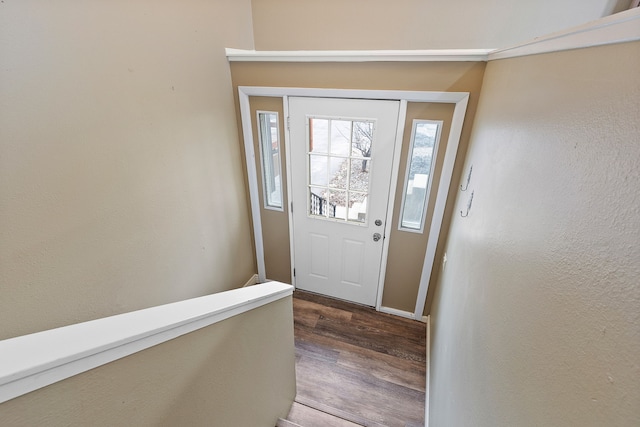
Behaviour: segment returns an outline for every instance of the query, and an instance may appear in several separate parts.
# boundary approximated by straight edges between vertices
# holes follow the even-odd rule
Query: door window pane
[[[347,191],[331,191],[329,194],[329,201],[334,210],[334,218],[345,220],[347,217]]]
[[[331,147],[330,151],[332,155],[348,156],[350,148],[351,121],[339,120],[331,120]]]
[[[328,180],[328,156],[310,155],[309,158],[310,184],[314,186],[327,186]]]
[[[351,166],[350,171],[350,184],[349,189],[363,192],[368,193],[369,183],[369,167],[370,159],[350,159]]]
[[[328,153],[328,144],[329,140],[328,138],[329,120],[318,118],[309,118],[309,152],[316,153]]]
[[[336,157],[330,157],[330,167],[332,171],[334,171],[331,181],[329,182],[329,186],[335,188],[347,190],[347,184],[349,172],[348,164],[349,160],[348,158]]]
[[[353,123],[352,141],[353,139],[352,150],[352,156],[357,157],[371,157],[371,152],[373,139],[374,125],[372,121],[357,121]]]
[[[373,144],[374,121],[352,120],[318,117],[309,117],[309,138],[310,142],[307,165],[309,173],[309,216],[355,223],[366,223],[369,185],[369,171],[371,167],[371,151]]]
[[[426,205],[431,184],[433,160],[436,154],[442,122],[422,120],[414,120],[407,164],[407,169],[403,194],[403,201],[401,213],[400,230],[422,232],[424,228],[424,224],[426,213]]]
[[[278,117],[278,112],[266,112],[258,111],[258,124],[259,130],[258,134],[262,169],[263,195],[265,208],[283,211],[282,192],[282,185],[281,162]]]
[[[329,204],[329,193],[326,188],[310,187],[309,190],[309,194],[310,198],[309,203],[309,214],[314,216],[323,217],[327,217],[331,218],[335,217],[335,205]]]
[[[367,209],[367,202],[368,198],[366,193],[349,192],[349,216],[348,220],[350,221],[362,223],[365,222]]]

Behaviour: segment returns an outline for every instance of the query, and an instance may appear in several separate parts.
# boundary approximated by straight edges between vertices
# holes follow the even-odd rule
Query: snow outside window
[[[414,120],[408,156],[406,174],[404,187],[399,229],[405,231],[423,233],[427,207],[427,202],[432,180],[433,166],[436,157],[442,122],[425,120]]]
[[[264,202],[264,208],[283,211],[281,160],[279,137],[278,116],[278,112],[271,112],[257,111],[258,118],[260,154],[261,158]]]

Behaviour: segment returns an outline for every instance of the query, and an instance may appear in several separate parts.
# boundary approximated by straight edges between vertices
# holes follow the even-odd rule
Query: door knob
[[[373,237],[374,242],[376,242],[380,240],[381,238],[382,237],[380,233],[375,233],[374,232]]]

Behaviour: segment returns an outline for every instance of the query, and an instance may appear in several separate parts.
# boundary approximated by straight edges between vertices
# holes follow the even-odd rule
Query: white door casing
[[[378,90],[335,89],[284,87],[238,86],[238,92],[242,125],[243,141],[248,180],[251,211],[253,220],[253,233],[255,241],[255,252],[259,283],[266,281],[259,199],[259,191],[254,151],[249,98],[253,96],[274,97],[282,99],[286,118],[288,115],[288,97],[294,96],[335,98],[400,100],[401,106],[399,121],[404,123],[404,114],[407,102],[420,102],[450,103],[455,105],[447,146],[432,219],[429,229],[429,236],[420,285],[414,313],[407,313],[385,307],[381,304],[384,274],[384,266],[378,293],[377,310],[413,318],[423,321],[423,309],[428,291],[428,286],[435,257],[436,248],[444,215],[445,207],[451,181],[469,98],[469,92]],[[291,198],[291,183],[289,141],[289,134],[285,131],[285,146],[287,146],[287,195]],[[292,212],[288,209],[290,231],[290,245],[293,250]],[[401,141],[403,128],[399,126],[396,141]],[[385,253],[388,249],[388,240],[384,242],[383,262],[386,257]],[[397,170],[399,157],[394,160],[394,169]],[[389,204],[389,213],[393,208],[393,197]],[[400,149],[400,144],[396,143],[396,150]],[[292,250],[292,265],[294,260],[294,251]],[[391,225],[387,222],[387,231]],[[392,180],[392,188],[396,184]]]
[[[294,248],[296,284],[299,288],[371,306],[376,305],[393,160],[400,101],[314,98],[289,98],[290,133]],[[350,147],[353,128],[364,125],[368,129],[374,129],[370,161],[362,151]],[[356,176],[368,181],[368,186],[356,180]],[[318,129],[326,124],[327,130]]]

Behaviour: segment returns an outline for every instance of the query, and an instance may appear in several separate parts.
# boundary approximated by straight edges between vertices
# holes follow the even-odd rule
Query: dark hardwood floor
[[[297,389],[296,406],[298,413],[305,408],[312,408],[362,426],[391,426],[405,427],[424,426],[424,410],[426,370],[426,331],[423,323],[377,312],[369,308],[296,290],[293,298],[295,331]]]

